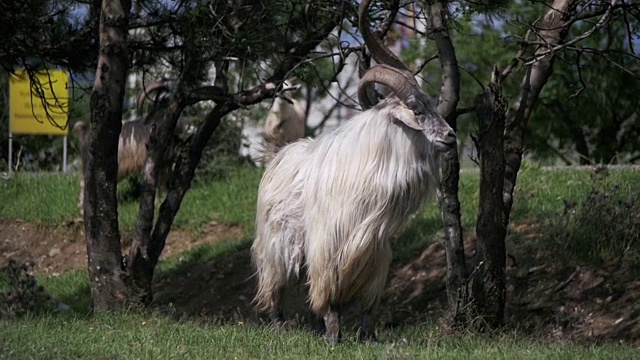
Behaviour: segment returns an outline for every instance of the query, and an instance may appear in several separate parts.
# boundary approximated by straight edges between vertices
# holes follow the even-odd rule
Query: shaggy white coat
[[[397,98],[390,98],[349,120],[333,132],[323,134],[314,140],[304,139],[282,148],[268,165],[259,187],[256,226],[256,238],[252,247],[252,255],[258,278],[258,289],[255,299],[258,309],[272,311],[278,307],[280,294],[287,281],[299,279],[304,268],[309,286],[309,302],[312,310],[318,314],[324,314],[330,305],[358,303],[363,311],[373,310],[379,303],[386,281],[391,259],[391,241],[408,219],[428,198],[437,179],[437,158],[434,154],[432,143],[437,135],[413,129],[420,126],[412,112]]]

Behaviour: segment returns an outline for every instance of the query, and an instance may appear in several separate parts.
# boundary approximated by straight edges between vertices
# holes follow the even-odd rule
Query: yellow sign
[[[34,79],[30,79],[26,71],[22,71],[10,76],[10,132],[16,134],[67,135],[68,131],[69,104],[68,73],[61,70],[48,70],[50,71],[37,73]]]

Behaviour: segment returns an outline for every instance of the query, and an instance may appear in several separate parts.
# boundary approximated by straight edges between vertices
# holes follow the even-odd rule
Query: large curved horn
[[[389,65],[383,64],[371,67],[362,77],[358,89],[358,98],[361,105],[365,110],[374,106],[376,104],[371,101],[367,95],[367,88],[377,83],[387,86],[402,100],[406,102],[409,97],[419,90],[418,84],[410,71],[403,69],[399,69]]]
[[[373,57],[380,65],[375,66],[370,69],[362,76],[358,91],[358,95],[359,101],[363,109],[367,109],[375,105],[375,101],[367,96],[367,89],[377,83],[387,86],[399,96],[401,100],[406,102],[409,96],[420,91],[420,87],[415,79],[413,74],[406,66],[378,37],[373,34],[369,28],[367,12],[371,0],[362,0],[358,8],[359,22],[359,27],[365,42]]]
[[[142,114],[142,107],[148,95],[154,92],[162,89],[167,90],[169,89],[169,85],[167,79],[160,79],[162,80],[157,80],[153,82],[147,86],[137,95],[136,100],[136,109],[138,114]]]
[[[388,48],[384,44],[381,39],[374,35],[369,28],[367,12],[371,0],[362,0],[358,9],[359,20],[358,25],[363,38],[373,57],[379,64],[386,64],[401,70],[409,70],[403,62]]]

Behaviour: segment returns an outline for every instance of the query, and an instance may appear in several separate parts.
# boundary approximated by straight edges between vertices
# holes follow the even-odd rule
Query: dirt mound
[[[590,341],[595,340],[627,340],[636,342],[640,340],[640,282],[638,270],[612,262],[601,267],[585,266],[569,269],[560,264],[546,263],[540,258],[536,266],[520,265],[512,261],[507,261],[507,315],[509,326],[540,337],[562,340]],[[408,263],[398,264],[393,271],[383,308],[386,321],[396,324],[417,324],[428,319],[437,319],[446,309],[445,278],[446,272],[444,247],[439,243],[431,245]],[[475,238],[465,239],[465,252],[470,260]],[[468,268],[472,265],[469,261]]]
[[[86,250],[82,233],[78,225],[71,223],[67,226],[61,226],[53,229],[35,224],[18,221],[0,221],[0,266],[4,266],[10,258],[21,262],[30,261],[34,263],[34,269],[39,273],[50,275],[62,273],[69,270],[82,267],[86,268],[87,259]]]
[[[40,274],[51,275],[60,274],[73,269],[86,268],[87,264],[86,246],[84,239],[82,222],[72,221],[54,228],[15,220],[11,221],[0,220],[0,267],[4,266],[10,259],[23,262],[29,261],[34,263],[34,270]],[[170,256],[206,243],[213,243],[225,238],[238,238],[243,234],[243,230],[238,226],[230,226],[213,221],[205,226],[202,236],[194,236],[186,230],[173,230],[169,235],[161,258]],[[124,232],[123,239],[130,238],[131,234]],[[126,253],[129,247],[125,246],[122,250]]]
[[[526,259],[509,258],[507,271],[508,297],[507,311],[509,323],[523,331],[548,338],[585,341],[602,340],[618,340],[639,341],[640,334],[640,281],[636,270],[612,263],[596,268],[592,266],[568,268],[563,264],[554,264],[536,254],[532,254]],[[156,276],[154,308],[181,317],[196,317],[218,322],[258,321],[251,303],[255,288],[255,279],[252,275],[249,247],[246,243],[213,259],[193,257]],[[382,326],[392,327],[438,320],[446,308],[445,279],[445,253],[441,243],[434,243],[405,261],[393,263],[388,286],[378,317]],[[47,274],[61,273],[70,269],[86,267],[86,254],[81,227],[75,224],[52,230],[31,224],[0,221],[0,263],[4,263],[10,258],[35,261],[37,271]],[[184,231],[172,231],[163,256],[169,256],[204,243],[212,243],[224,238],[242,238],[242,229],[211,222],[200,236],[195,237]],[[291,306],[288,316],[299,319],[306,314],[302,289],[293,289],[286,297]],[[528,241],[539,232],[534,224],[526,223],[516,227],[521,233],[523,241]],[[465,251],[468,259],[472,259],[475,238],[468,236],[465,240]],[[519,245],[508,242],[507,249],[517,250]]]

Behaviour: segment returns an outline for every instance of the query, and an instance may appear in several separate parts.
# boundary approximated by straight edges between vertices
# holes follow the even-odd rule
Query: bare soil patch
[[[632,342],[640,342],[640,280],[637,276],[638,271],[612,262],[599,267],[585,266],[573,268],[546,260],[542,254],[529,254],[527,258],[509,258],[507,262],[508,292],[508,314],[510,326],[540,337],[562,340],[574,340],[583,342],[621,340]],[[214,259],[184,261],[168,272],[159,274],[156,278],[154,308],[178,316],[203,318],[218,322],[259,321],[251,303],[255,287],[249,252],[249,244],[245,244]],[[394,263],[379,317],[382,326],[393,327],[437,321],[446,309],[445,280],[445,257],[443,245],[438,242],[413,255],[410,259]],[[73,269],[86,267],[86,255],[81,226],[72,224],[53,230],[36,225],[14,221],[1,221],[0,226],[0,267],[10,258],[25,261],[33,261],[37,272],[48,274],[61,273]],[[240,227],[211,222],[197,238],[187,232],[178,230],[170,234],[163,258],[205,243],[212,243],[225,238],[242,238],[243,232]],[[289,315],[298,318],[306,315],[303,289],[295,289],[286,296],[292,310]],[[520,241],[527,241],[539,236],[540,230],[535,222],[524,222],[511,227],[521,233]],[[469,235],[465,240],[465,250],[471,267],[475,238]],[[507,250],[513,254],[521,245],[508,240]]]
[[[83,226],[81,222],[71,221],[63,225],[53,228],[17,220],[8,221],[0,219],[0,269],[12,258],[21,262],[32,262],[37,273],[48,275],[61,274],[68,271],[80,268],[86,268],[87,262],[86,245],[84,241]],[[213,221],[206,225],[201,236],[194,236],[186,230],[174,230],[169,234],[162,258],[168,257],[203,244],[216,242],[226,238],[238,238],[243,234],[243,230],[238,226],[231,226]],[[123,242],[130,238],[131,234],[123,232]],[[128,251],[128,246],[124,246],[123,251]]]

